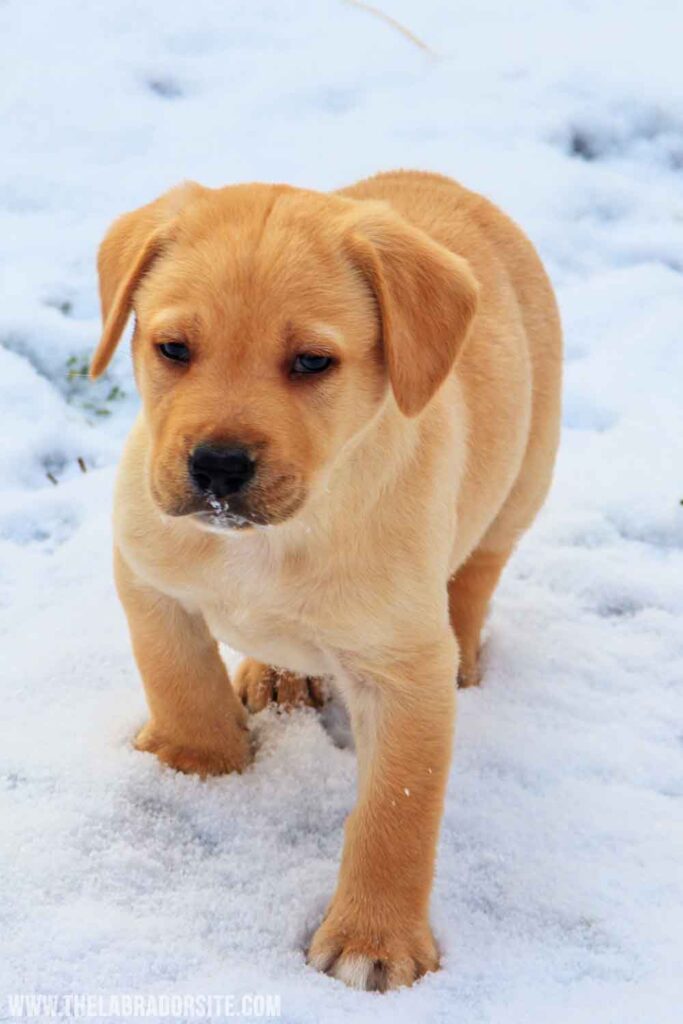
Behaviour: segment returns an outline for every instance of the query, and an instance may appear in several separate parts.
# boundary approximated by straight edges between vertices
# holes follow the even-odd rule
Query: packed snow
[[[0,631],[2,650],[0,1016],[6,993],[277,993],[287,1024],[325,1021],[599,1024],[672,1024],[681,1020],[683,915],[682,712],[683,650],[683,91],[680,0],[644,5],[636,0],[461,0],[382,0],[381,7],[426,45],[424,49],[368,9],[334,0],[63,3],[6,1],[0,5],[2,160],[0,166]],[[558,289],[566,333],[564,432],[553,494],[504,575],[486,632],[483,686],[461,693],[455,754],[431,910],[444,965],[413,988],[383,995],[354,992],[306,967],[303,951],[334,887],[345,816],[354,803],[355,761],[340,708],[255,717],[256,762],[245,775],[203,781],[172,772],[130,746],[146,708],[110,572],[110,502],[115,463],[137,405],[127,345],[97,386],[83,379],[99,329],[94,259],[109,220],[187,177],[212,185],[272,179],[326,190],[399,165],[441,171],[488,195],[516,217],[535,241]]]

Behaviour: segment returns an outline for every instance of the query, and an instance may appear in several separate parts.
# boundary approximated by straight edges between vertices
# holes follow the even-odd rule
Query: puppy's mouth
[[[231,508],[229,499],[220,499],[208,494],[204,502],[208,506],[190,514],[199,525],[214,531],[236,530],[240,531],[252,528],[265,528],[270,524],[257,514],[239,511],[235,508]]]
[[[187,518],[203,529],[214,532],[261,530],[283,523],[293,517],[305,503],[306,491],[302,484],[293,482],[286,488],[279,487],[275,492],[256,486],[247,488],[244,493],[219,497],[211,493],[200,494],[194,489],[189,489],[179,497],[164,495],[153,485],[152,493],[157,505],[164,514],[177,518]]]

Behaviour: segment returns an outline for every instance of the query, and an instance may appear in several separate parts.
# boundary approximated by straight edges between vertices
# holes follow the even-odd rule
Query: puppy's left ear
[[[98,252],[98,270],[103,329],[101,338],[90,364],[90,378],[95,379],[101,375],[109,364],[129,317],[135,292],[142,278],[154,260],[172,240],[175,218],[191,197],[201,192],[201,187],[188,181],[158,199],[117,219],[108,230]]]
[[[347,239],[351,257],[373,290],[380,314],[383,348],[390,381],[397,404],[405,415],[411,417],[421,412],[448,376],[466,340],[477,306],[478,284],[466,260],[454,254],[394,212],[388,204],[367,202]]]

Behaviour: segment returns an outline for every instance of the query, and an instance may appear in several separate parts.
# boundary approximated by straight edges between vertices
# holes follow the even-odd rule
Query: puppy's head
[[[391,400],[409,417],[420,413],[447,376],[465,339],[476,305],[476,285],[466,264],[404,221],[386,205],[274,186],[248,185],[211,190],[189,183],[115,222],[101,245],[98,263],[104,329],[90,371],[95,378],[106,368],[132,309],[135,314],[134,365],[151,443],[148,469],[151,494],[163,513],[194,516],[198,523],[236,528],[279,523],[295,515],[347,446]]]

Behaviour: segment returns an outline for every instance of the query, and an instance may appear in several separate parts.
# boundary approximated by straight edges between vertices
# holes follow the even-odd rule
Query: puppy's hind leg
[[[478,685],[480,681],[478,659],[481,633],[490,601],[505,565],[511,553],[511,549],[499,552],[476,549],[448,582],[448,588],[450,620],[460,648],[460,658],[458,674],[458,686],[463,687]]]
[[[478,656],[481,631],[489,604],[502,572],[518,541],[531,524],[542,505],[550,486],[559,429],[558,419],[559,401],[555,393],[559,383],[559,370],[554,381],[550,383],[546,393],[541,392],[534,413],[533,429],[522,468],[509,496],[477,548],[449,581],[448,589],[451,624],[460,645],[459,685],[465,687],[479,684]]]

